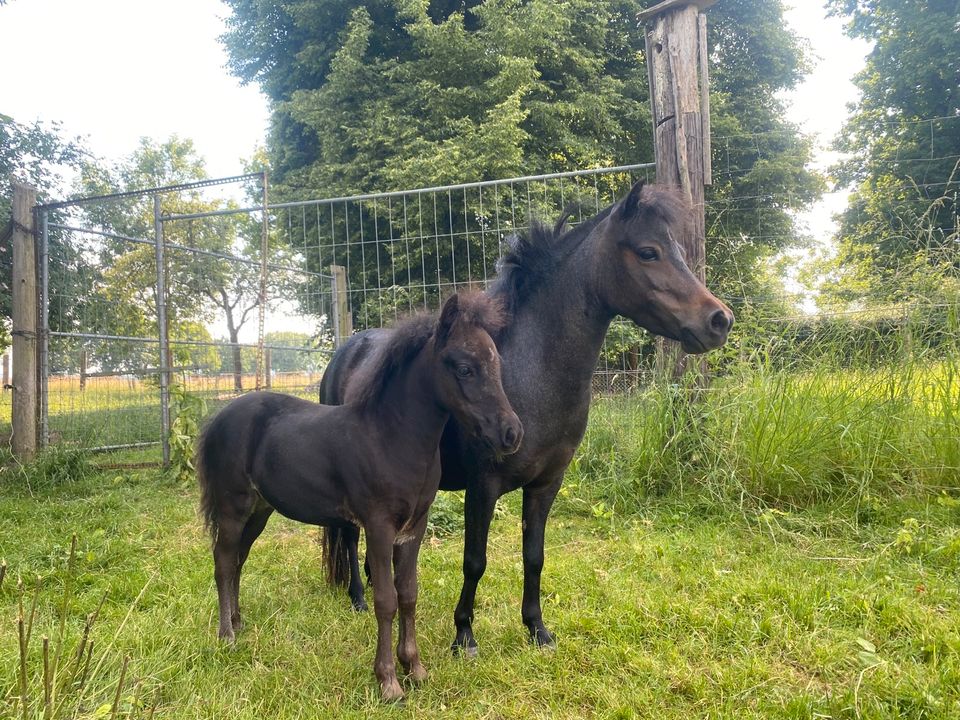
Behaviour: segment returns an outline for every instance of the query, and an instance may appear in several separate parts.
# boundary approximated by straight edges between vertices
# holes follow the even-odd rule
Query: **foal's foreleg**
[[[380,684],[382,699],[389,702],[403,699],[403,693],[397,678],[392,649],[392,624],[397,611],[398,602],[391,564],[395,534],[392,530],[366,527],[367,555],[374,584],[374,607],[378,625],[377,647],[374,665],[374,672]]]
[[[414,538],[394,548],[395,585],[398,598],[400,616],[397,651],[397,656],[409,677],[414,683],[420,683],[426,680],[427,672],[421,661],[417,644],[415,621],[418,587],[417,570],[418,556],[426,526],[426,516],[414,532]]]

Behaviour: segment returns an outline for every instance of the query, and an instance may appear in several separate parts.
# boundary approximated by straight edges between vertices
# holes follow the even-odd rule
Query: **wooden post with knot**
[[[12,228],[12,342],[13,358],[12,439],[11,448],[14,456],[23,461],[31,460],[36,453],[38,436],[37,409],[37,290],[36,237],[33,210],[36,199],[36,189],[13,179]]]
[[[711,160],[708,59],[705,10],[717,0],[666,0],[638,14],[638,21],[647,26],[645,37],[654,136],[657,183],[679,188],[693,208],[693,220],[678,241],[684,251],[687,265],[702,282],[705,278],[705,225],[704,186],[712,183]],[[677,342],[659,338],[657,364],[663,376],[678,378],[689,369],[698,371],[702,382],[706,371],[705,360],[693,363]]]

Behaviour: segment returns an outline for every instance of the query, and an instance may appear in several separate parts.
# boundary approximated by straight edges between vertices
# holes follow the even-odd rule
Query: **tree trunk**
[[[231,351],[233,363],[234,383],[234,387],[235,391],[239,392],[243,390],[242,381],[242,356],[238,338],[239,330],[235,325],[232,309],[226,299],[222,305],[225,313],[231,345]]]

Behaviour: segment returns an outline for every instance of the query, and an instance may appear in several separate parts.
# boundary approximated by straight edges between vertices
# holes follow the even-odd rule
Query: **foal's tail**
[[[324,527],[320,539],[323,560],[328,584],[345,587],[349,585],[350,573],[349,550],[349,541],[345,534],[347,528],[339,527]]]
[[[218,528],[218,508],[215,483],[210,472],[210,454],[206,442],[207,436],[210,428],[208,424],[201,434],[197,442],[195,457],[195,466],[201,493],[200,512],[207,530],[213,539],[216,539]]]

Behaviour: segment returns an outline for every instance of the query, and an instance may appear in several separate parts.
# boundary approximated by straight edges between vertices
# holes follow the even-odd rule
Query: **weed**
[[[199,436],[203,419],[207,412],[206,401],[199,395],[189,392],[183,383],[175,383],[170,387],[171,396],[174,400],[175,412],[170,428],[170,473],[180,483],[192,483],[196,477],[195,456],[196,443]]]
[[[157,695],[148,708],[142,695],[143,681],[137,680],[130,686],[127,681],[130,658],[124,656],[118,678],[114,679],[105,669],[106,655],[96,655],[94,629],[108,595],[105,591],[94,610],[86,616],[78,638],[71,638],[67,633],[68,623],[73,612],[74,589],[77,579],[77,538],[73,535],[62,581],[61,595],[58,601],[45,601],[43,605],[57,605],[58,611],[54,618],[39,618],[38,612],[42,592],[50,582],[37,576],[31,594],[22,580],[17,582],[17,654],[16,685],[0,703],[0,710],[5,708],[11,718],[54,720],[86,716],[89,709],[96,706],[90,717],[115,719],[122,710],[124,718],[152,718],[156,706]],[[36,642],[34,630],[41,621],[50,629],[52,637],[45,634]],[[2,587],[4,572],[0,572],[0,591]]]

